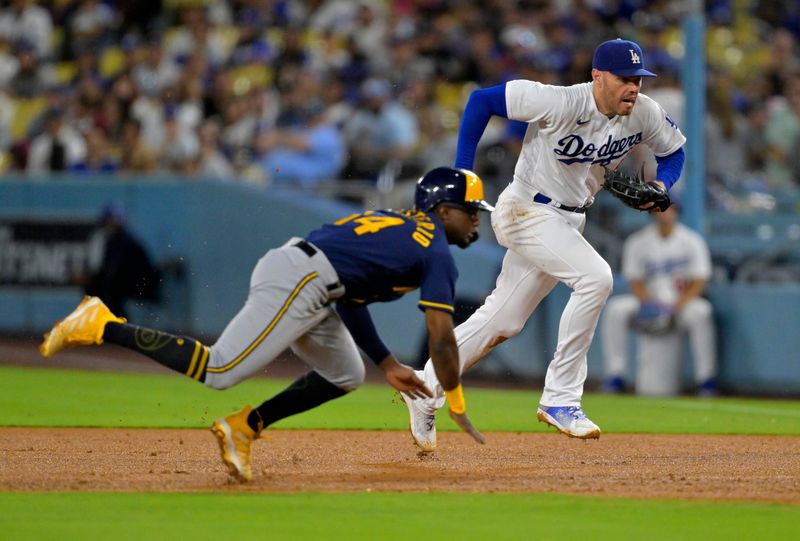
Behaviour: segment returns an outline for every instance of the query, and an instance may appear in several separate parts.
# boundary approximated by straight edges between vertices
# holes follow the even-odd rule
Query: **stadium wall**
[[[10,238],[9,224],[25,223],[59,224],[65,228],[95,222],[104,206],[113,201],[126,209],[129,227],[146,246],[156,262],[166,270],[162,301],[144,303],[131,309],[131,321],[213,339],[242,305],[247,293],[251,269],[268,248],[280,245],[292,236],[301,236],[323,223],[358,210],[352,205],[276,188],[198,180],[62,177],[55,179],[9,178],[0,183],[0,332],[17,335],[42,333],[77,304],[82,294],[79,288],[68,284],[26,284],[24,279],[10,279],[25,259],[30,267],[49,270],[64,264],[63,253]],[[714,284],[708,292],[719,318],[720,386],[732,392],[788,395],[800,393],[799,326],[800,285]],[[485,374],[505,378],[541,378],[552,354],[561,313],[570,291],[560,284],[538,309],[520,336],[500,346],[481,366]],[[370,307],[377,325],[388,346],[405,361],[415,363],[424,340],[424,322],[416,307],[417,295],[412,293],[399,301]],[[465,251],[453,249],[460,270],[458,302],[479,303],[491,290],[502,259],[503,249],[486,239]],[[589,378],[602,377],[599,334],[589,354]]]

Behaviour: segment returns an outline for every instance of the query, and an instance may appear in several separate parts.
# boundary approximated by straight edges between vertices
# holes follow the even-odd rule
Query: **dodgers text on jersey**
[[[614,140],[610,134],[607,139],[599,148],[592,143],[585,143],[582,137],[576,134],[571,134],[558,141],[559,148],[554,149],[554,154],[564,157],[557,160],[568,165],[575,163],[584,163],[589,162],[593,165],[599,165],[606,166],[625,155],[634,146],[642,141],[642,131],[629,136]]]

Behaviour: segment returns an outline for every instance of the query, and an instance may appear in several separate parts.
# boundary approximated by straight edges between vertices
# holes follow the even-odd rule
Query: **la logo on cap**
[[[609,72],[619,77],[655,77],[655,74],[645,69],[644,55],[640,46],[631,40],[616,39],[603,42],[596,48],[592,64],[593,69]]]

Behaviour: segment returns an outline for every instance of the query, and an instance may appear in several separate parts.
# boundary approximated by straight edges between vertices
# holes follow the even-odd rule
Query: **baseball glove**
[[[647,334],[665,334],[671,331],[674,327],[675,323],[673,311],[670,306],[658,303],[642,303],[637,314],[634,317],[632,323],[633,328],[640,332]]]
[[[604,181],[603,188],[608,191],[627,206],[642,211],[648,211],[657,209],[663,212],[671,205],[671,200],[666,190],[662,189],[659,185],[652,182],[644,182],[642,173],[638,177],[625,175],[619,171],[604,167]],[[654,206],[647,208],[640,208],[644,205],[652,202]]]

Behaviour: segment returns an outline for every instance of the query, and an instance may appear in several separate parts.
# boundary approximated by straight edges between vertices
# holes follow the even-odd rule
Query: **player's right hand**
[[[379,366],[384,371],[384,376],[389,384],[395,389],[408,395],[411,399],[424,398],[433,398],[433,393],[417,375],[412,368],[398,361],[391,353]]]
[[[481,444],[485,444],[485,437],[476,429],[467,415],[466,412],[459,414],[454,412],[452,409],[448,409],[451,418],[462,430],[468,434],[477,442]]]

